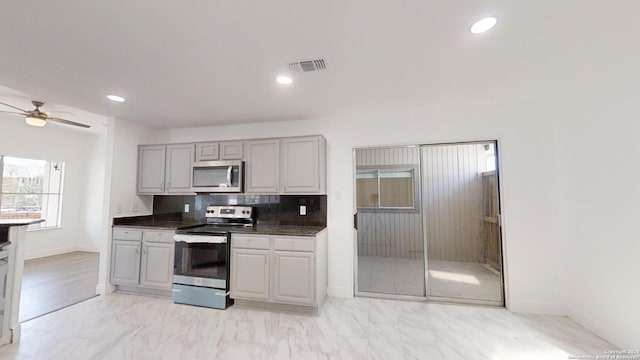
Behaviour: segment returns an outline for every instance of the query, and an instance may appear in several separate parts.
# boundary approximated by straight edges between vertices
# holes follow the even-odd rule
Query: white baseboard
[[[354,292],[352,288],[336,287],[327,287],[327,295],[332,297],[343,298],[353,298],[354,296]]]
[[[100,251],[99,249],[92,246],[77,246],[74,251],[88,252],[92,252],[99,253]]]
[[[598,319],[584,311],[574,305],[569,308],[568,316],[574,321],[583,326],[617,347],[621,349],[637,349],[640,342],[640,332],[628,330],[633,327],[639,327],[638,323],[631,321],[626,324],[627,331],[624,330],[622,324],[616,324],[616,326],[611,326],[611,319]],[[609,321],[609,325],[605,324]]]
[[[108,284],[103,283],[101,284],[97,284],[96,287],[96,294],[103,295],[107,294],[108,293],[113,293],[116,289],[114,285]]]
[[[64,247],[44,250],[25,254],[25,260],[29,260],[58,255],[64,254],[77,251],[88,252],[99,252],[99,250],[93,247],[87,246],[67,246],[69,247]]]
[[[36,252],[30,253],[25,253],[25,260],[30,260],[40,258],[57,255],[63,254],[71,252],[76,251],[76,246],[70,246],[68,247],[64,247],[51,249],[41,250]]]
[[[519,313],[528,313],[546,315],[559,315],[566,316],[568,313],[566,304],[554,303],[532,302],[523,301],[519,301],[511,299],[509,302],[508,310],[512,312]]]

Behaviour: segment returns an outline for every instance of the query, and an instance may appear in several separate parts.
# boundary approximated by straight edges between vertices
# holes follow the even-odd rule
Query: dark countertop
[[[0,219],[0,227],[22,226],[25,226],[38,223],[46,221],[43,219]]]
[[[252,227],[235,227],[231,228],[231,233],[248,234],[280,235],[301,236],[314,236],[326,228],[326,226],[294,225],[289,224],[283,225],[272,223],[259,223]],[[114,219],[113,227],[122,227],[166,230],[177,230],[175,229],[201,225],[205,222],[191,219],[187,220],[169,220],[153,219],[152,216],[144,216],[146,217],[122,218],[118,218]]]
[[[314,236],[326,228],[326,226],[309,226],[289,225],[267,224],[258,224],[253,227],[238,227],[238,229],[233,228],[230,232],[240,234],[253,234],[276,235],[305,236]]]

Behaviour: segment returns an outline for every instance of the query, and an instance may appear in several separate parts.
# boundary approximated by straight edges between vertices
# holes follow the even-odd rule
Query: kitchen
[[[523,351],[486,350],[479,340],[468,348],[454,337],[457,332],[437,325],[463,323],[465,315],[492,320],[495,309],[461,307],[355,297],[354,148],[494,140],[500,141],[505,270],[505,307],[499,314],[513,320],[534,314],[543,324],[560,319],[566,327],[588,337],[599,336],[622,350],[640,344],[636,321],[638,296],[633,277],[638,271],[631,214],[636,213],[638,172],[620,154],[635,154],[637,133],[635,87],[637,55],[633,17],[637,5],[508,3],[454,5],[411,2],[407,4],[310,4],[296,20],[285,14],[300,4],[258,5],[212,10],[154,4],[144,22],[132,4],[113,7],[107,4],[21,6],[9,3],[0,16],[7,30],[0,35],[6,56],[0,57],[1,101],[26,106],[36,97],[51,101],[51,110],[67,110],[93,126],[86,133],[57,126],[35,129],[10,116],[0,115],[0,155],[63,160],[68,164],[61,229],[26,232],[27,255],[37,257],[81,249],[100,252],[97,298],[25,324],[42,337],[2,348],[0,355],[51,353],[53,358],[98,356],[86,348],[96,348],[113,357],[144,357],[145,352],[168,357],[185,342],[204,358],[206,350],[220,346],[219,357],[238,355],[256,356],[261,349],[273,355],[281,344],[290,358],[329,354],[364,358],[378,354],[417,354],[439,358],[431,350],[463,349],[463,359],[479,348],[493,358],[523,355]],[[327,266],[327,297],[318,317],[302,317],[232,305],[226,311],[174,304],[170,299],[114,293],[111,275],[114,219],[154,215],[160,208],[183,214],[185,203],[198,222],[205,222],[206,205],[243,205],[195,200],[213,195],[142,195],[138,190],[138,145],[249,141],[320,135],[326,140],[326,193],[309,195],[326,198]],[[548,340],[559,337],[543,325],[544,345],[529,339],[522,341],[554,358],[595,352]],[[290,87],[276,83],[276,75],[289,69],[289,62],[325,58],[326,70],[296,74]],[[484,6],[502,8],[497,28],[479,37],[466,31]],[[277,205],[277,193],[248,204],[253,207]],[[484,329],[499,325],[480,321],[471,338],[483,339]],[[16,19],[50,16],[66,21],[21,22]],[[103,98],[112,92],[129,98],[118,105]],[[299,199],[285,210],[301,220]],[[178,325],[184,317],[194,321],[199,332]],[[109,353],[108,343],[116,338],[119,333],[122,342]],[[304,335],[302,322],[322,331]],[[227,327],[225,334],[215,325],[227,321],[239,325]],[[425,308],[444,316],[445,321],[425,315]],[[93,330],[79,329],[78,318],[86,321]],[[72,338],[87,339],[76,348],[56,344],[77,344]],[[532,329],[515,320],[510,328]],[[434,334],[453,335],[433,343]],[[307,219],[316,216],[309,205]],[[155,316],[167,313],[166,323]]]
[[[138,194],[154,194],[154,213],[149,216],[114,218],[113,241],[111,256],[111,282],[120,291],[149,293],[159,295],[172,293],[174,302],[224,309],[236,302],[257,303],[273,307],[282,304],[294,305],[281,308],[317,313],[325,300],[327,284],[326,185],[326,141],[321,135],[275,139],[156,145],[140,145],[138,149]]]

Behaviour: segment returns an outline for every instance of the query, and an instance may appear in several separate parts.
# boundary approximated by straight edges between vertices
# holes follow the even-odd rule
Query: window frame
[[[2,197],[5,195],[10,195],[33,194],[38,195],[42,198],[47,197],[47,202],[54,197],[58,197],[57,206],[54,207],[44,206],[45,202],[43,200],[41,207],[40,219],[47,219],[49,212],[55,209],[56,217],[55,224],[46,226],[46,221],[27,226],[27,231],[38,231],[56,229],[62,228],[62,224],[64,189],[66,166],[66,162],[59,160],[48,160],[14,156],[0,154],[0,208],[2,204]],[[56,164],[61,165],[60,173],[58,180],[59,184],[57,192],[50,192],[49,188],[43,187],[41,192],[25,193],[13,193],[4,192],[3,186],[4,180],[5,158],[21,159],[26,160],[41,161],[45,161],[45,166],[44,183],[51,183],[52,171]]]
[[[420,187],[419,189],[420,177],[419,166],[411,164],[403,164],[401,165],[376,165],[356,166],[356,182],[355,186],[356,196],[356,207],[357,211],[366,212],[403,212],[416,213],[420,212]],[[409,207],[387,207],[381,206],[381,199],[380,172],[389,172],[391,171],[396,171],[400,172],[405,171],[409,171],[412,173],[413,191],[413,206]],[[357,182],[359,173],[370,172],[374,172],[375,170],[376,173],[378,196],[376,207],[360,207],[357,203]]]

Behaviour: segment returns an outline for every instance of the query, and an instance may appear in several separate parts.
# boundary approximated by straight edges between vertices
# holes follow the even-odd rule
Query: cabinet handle
[[[7,279],[8,275],[5,274],[3,284],[3,294],[2,298],[5,299],[6,299],[6,293],[7,283]]]
[[[161,184],[161,191],[164,191],[164,181],[162,181]]]
[[[143,251],[144,254],[146,255],[148,252],[148,246],[145,245]]]
[[[140,246],[138,244],[136,247],[136,254],[139,254],[140,250]]]

